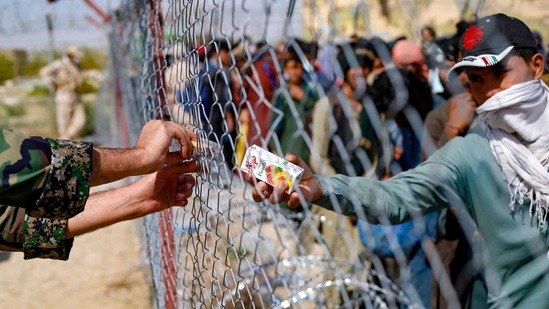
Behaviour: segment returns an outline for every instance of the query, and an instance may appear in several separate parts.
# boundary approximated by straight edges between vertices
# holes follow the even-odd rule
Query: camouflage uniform
[[[66,139],[73,139],[79,136],[80,131],[84,128],[86,121],[86,115],[84,106],[80,99],[80,92],[83,82],[83,78],[79,68],[66,56],[61,59],[55,61],[45,67],[40,71],[40,75],[50,81],[55,89],[55,97],[56,115],[57,129],[59,134],[59,138]]]
[[[36,258],[67,259],[74,239],[64,239],[68,219],[83,211],[90,189],[89,181],[92,169],[92,144],[88,143],[27,136],[10,130],[0,129],[0,204],[5,205],[0,207],[0,250],[9,251],[23,251],[25,259]]]

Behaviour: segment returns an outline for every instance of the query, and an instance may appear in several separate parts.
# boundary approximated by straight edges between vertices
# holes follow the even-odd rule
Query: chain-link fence
[[[451,91],[441,77],[437,89],[427,82],[429,73],[442,71],[446,62],[454,59],[455,45],[451,36],[440,38],[431,50],[429,44],[413,46],[410,40],[388,41],[372,35],[370,21],[371,1],[244,1],[177,1],[136,0],[124,2],[113,14],[110,36],[110,70],[101,94],[96,116],[97,130],[104,144],[133,145],[145,121],[153,119],[173,120],[194,130],[205,145],[219,145],[219,151],[205,152],[195,159],[208,166],[208,172],[197,174],[197,185],[189,207],[172,209],[145,218],[144,233],[151,269],[156,308],[364,308],[422,307],[443,303],[458,306],[458,293],[444,269],[447,259],[435,245],[446,223],[443,211],[424,216],[412,213],[411,223],[390,227],[368,224],[364,213],[357,207],[354,218],[337,214],[344,206],[334,201],[334,212],[309,203],[292,210],[283,203],[254,202],[251,198],[252,186],[246,183],[240,169],[246,148],[254,144],[281,156],[288,152],[296,153],[319,175],[342,174],[376,179],[388,177],[416,166],[437,147],[434,137],[422,139],[426,115],[445,100],[438,98]],[[414,17],[426,2],[398,1],[405,16]],[[477,12],[482,5],[455,1],[464,15]],[[410,37],[417,37],[422,24],[415,18],[409,18]],[[404,60],[392,59],[400,43]],[[383,12],[388,13],[385,1],[379,1]]]

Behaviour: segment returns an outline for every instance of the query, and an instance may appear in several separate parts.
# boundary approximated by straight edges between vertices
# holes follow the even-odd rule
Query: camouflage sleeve
[[[22,246],[23,226],[25,214],[25,209],[23,208],[8,206],[0,205],[0,251],[22,251]]]
[[[65,226],[62,224],[56,224],[55,220],[51,220],[45,224],[40,224],[40,219],[25,216],[25,208],[0,205],[0,251],[23,251],[24,243],[28,244],[24,254],[26,259],[37,257],[57,259],[67,259],[74,239],[64,239],[64,232]],[[26,232],[30,227],[36,231]],[[51,233],[47,231],[43,231],[45,228],[52,231]]]
[[[72,245],[72,239],[66,240],[65,235],[67,220],[82,211],[89,194],[89,180],[92,168],[92,145],[89,143],[31,137],[7,130],[1,130],[0,135],[0,203],[25,209],[21,241],[25,259],[39,258],[67,259]]]

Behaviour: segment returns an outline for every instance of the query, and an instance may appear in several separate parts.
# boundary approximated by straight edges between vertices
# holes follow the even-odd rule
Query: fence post
[[[157,89],[156,97],[157,119],[166,119],[165,115],[169,114],[165,113],[166,107],[166,97],[164,89],[164,82],[165,60],[163,52],[163,44],[164,40],[163,33],[163,21],[161,1],[148,0],[149,20],[149,25],[152,41],[153,39],[153,69],[155,76],[154,81],[156,85],[153,89]],[[174,246],[173,227],[169,210],[164,210],[160,215],[161,255],[162,253],[162,278],[165,290],[165,309],[173,309],[177,308],[177,286],[176,282],[177,276],[177,272],[174,260],[174,254],[175,250]]]

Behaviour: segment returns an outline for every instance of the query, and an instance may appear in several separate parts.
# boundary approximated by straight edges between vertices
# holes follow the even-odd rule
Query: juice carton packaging
[[[241,167],[242,172],[252,173],[256,178],[269,184],[272,186],[277,186],[280,182],[285,181],[288,183],[288,190],[286,191],[288,194],[294,191],[298,186],[304,170],[300,167],[290,162],[263,149],[256,145],[251,145],[246,152]]]

